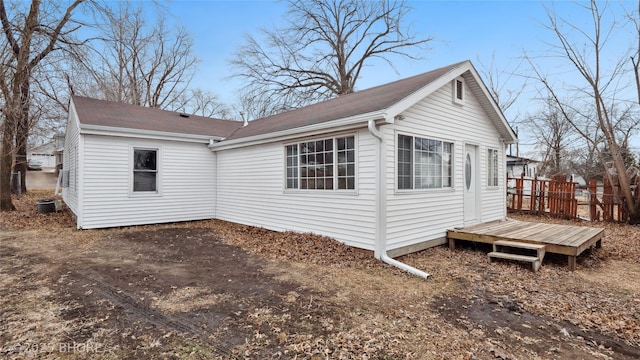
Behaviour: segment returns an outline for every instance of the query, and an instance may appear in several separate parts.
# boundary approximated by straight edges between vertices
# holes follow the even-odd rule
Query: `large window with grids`
[[[437,140],[398,134],[397,157],[397,185],[399,190],[420,189],[434,189],[451,188],[453,183],[452,171],[453,167],[453,144],[448,142]]]
[[[498,149],[488,149],[487,158],[487,186],[492,187],[498,187]]]
[[[286,189],[319,190],[355,190],[356,177],[355,172],[356,167],[355,158],[355,136],[347,136],[302,142],[295,144],[286,145]]]

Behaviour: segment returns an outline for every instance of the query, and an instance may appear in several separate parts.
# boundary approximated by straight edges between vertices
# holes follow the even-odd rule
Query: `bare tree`
[[[519,75],[524,59],[519,59],[517,64],[513,65],[509,68],[497,65],[495,52],[493,52],[489,64],[478,58],[479,70],[491,95],[500,109],[506,115],[513,106],[519,99],[527,85],[527,77]],[[507,118],[510,126],[515,127],[516,135],[521,135],[517,133],[518,125],[527,125],[527,122],[521,120],[519,112]],[[517,157],[519,154],[519,143],[521,138],[519,136],[519,141],[515,144]],[[509,154],[512,154],[512,144],[509,144]]]
[[[236,69],[234,76],[247,81],[243,89],[241,103],[250,107],[250,117],[259,117],[341,95],[353,92],[364,66],[376,58],[384,60],[393,68],[391,56],[396,55],[412,59],[420,58],[419,51],[425,50],[430,38],[421,38],[411,32],[410,26],[404,24],[406,15],[410,9],[403,0],[289,0],[288,26],[280,29],[262,30],[264,44],[251,36],[246,35],[246,42],[236,53],[230,64]]]
[[[8,12],[4,0],[0,0],[0,18],[6,49],[10,54],[6,62],[2,64],[4,75],[0,85],[4,101],[4,125],[2,141],[2,153],[0,157],[0,211],[9,211],[15,209],[10,196],[10,186],[13,158],[16,154],[16,169],[25,173],[26,167],[26,149],[30,126],[31,83],[34,72],[44,58],[64,44],[70,42],[69,36],[79,27],[72,20],[73,11],[85,0],[76,0],[66,5],[56,2],[49,2],[42,4],[40,0],[32,0],[27,10],[22,3],[15,3]]]
[[[231,119],[231,112],[227,105],[221,102],[217,96],[212,92],[200,89],[189,89],[170,106],[170,110],[177,111],[207,117],[223,119]]]
[[[630,57],[633,68],[638,103],[640,104],[640,1],[638,1],[637,8],[637,12],[627,12],[627,17],[629,21],[633,26],[635,35],[637,37],[636,46],[633,52]]]
[[[543,109],[534,115],[529,117],[527,122],[544,155],[542,157],[542,167],[540,171],[548,176],[564,173],[568,170],[568,159],[563,159],[570,149],[570,145],[573,141],[572,137],[573,129],[571,125],[561,113],[554,101],[548,98]]]
[[[195,71],[198,60],[193,54],[193,36],[183,27],[176,27],[173,31],[169,30],[162,8],[156,7],[159,16],[151,27],[146,23],[142,5],[129,2],[117,2],[114,8],[105,7],[99,12],[99,16],[105,19],[106,25],[99,29],[98,40],[92,47],[78,53],[76,57],[82,67],[82,71],[76,71],[81,80],[73,83],[75,93],[88,95],[107,100],[159,108],[170,108],[184,96]]]
[[[556,87],[534,62],[530,60],[535,75],[556,104],[562,115],[584,139],[593,143],[593,138],[587,133],[579,120],[572,113],[591,115],[603,137],[605,147],[611,159],[606,159],[601,148],[594,146],[602,163],[610,163],[613,170],[604,172],[610,181],[620,185],[620,197],[624,200],[623,205],[629,215],[629,223],[635,224],[640,223],[640,198],[634,194],[634,188],[626,168],[620,140],[638,128],[637,104],[625,98],[622,86],[629,77],[630,71],[637,70],[637,66],[632,62],[634,70],[629,69],[629,58],[635,56],[626,50],[616,57],[607,52],[609,40],[614,36],[617,24],[614,20],[607,21],[609,3],[605,3],[601,10],[599,2],[593,0],[587,5],[577,5],[590,14],[592,22],[590,28],[583,28],[557,16],[552,10],[548,11],[549,29],[555,36],[557,43],[551,46],[557,53],[557,61],[568,65],[576,75],[573,84],[564,83],[562,87]],[[562,93],[562,89],[568,89],[569,97]]]
[[[496,55],[494,51],[491,56],[490,62],[487,63],[478,58],[479,67],[479,71],[486,82],[487,88],[498,106],[503,112],[507,112],[520,97],[526,86],[527,78],[519,75],[523,62],[522,58],[516,64],[509,69],[503,67],[499,67],[496,63]],[[522,83],[516,85],[516,78],[523,79]],[[518,121],[516,119],[511,119],[510,122],[512,124]]]

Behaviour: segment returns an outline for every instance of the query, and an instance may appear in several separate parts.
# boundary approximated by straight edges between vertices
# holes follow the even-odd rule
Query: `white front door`
[[[467,225],[479,222],[478,211],[479,196],[478,185],[479,181],[478,176],[478,153],[477,146],[473,145],[465,144],[464,161],[464,212],[464,224]]]

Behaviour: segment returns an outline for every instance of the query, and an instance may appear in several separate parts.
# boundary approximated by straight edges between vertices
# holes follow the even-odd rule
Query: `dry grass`
[[[182,312],[183,313],[194,311],[199,309],[217,305],[222,302],[231,300],[231,295],[227,294],[213,294],[209,289],[192,287],[185,287],[183,288],[175,289],[171,294],[164,296],[158,297],[151,295],[152,301],[152,307],[156,308],[165,312],[172,313]]]

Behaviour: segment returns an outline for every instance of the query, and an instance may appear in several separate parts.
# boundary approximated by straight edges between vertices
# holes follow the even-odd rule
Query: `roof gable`
[[[227,139],[232,139],[248,137],[297,128],[374,112],[386,109],[402,100],[453,69],[462,63],[458,63],[394,82],[359,91],[297,109],[251,121],[248,126],[241,128]]]
[[[94,126],[108,128],[130,129],[172,134],[209,136],[220,138],[225,138],[238,128],[242,126],[242,122],[210,118],[192,115],[184,116],[177,112],[145,107],[78,96],[73,95],[72,100],[81,128],[88,126]]]
[[[448,83],[461,76],[465,78],[472,92],[507,143],[515,142],[516,138],[515,134],[512,130],[470,61],[464,61],[411,77],[349,94],[294,110],[251,121],[248,126],[240,128],[225,140],[236,142],[241,142],[245,139],[266,136],[280,132],[299,128],[300,130],[325,123],[329,126],[334,121],[367,114],[392,122],[394,117],[426,97]]]

